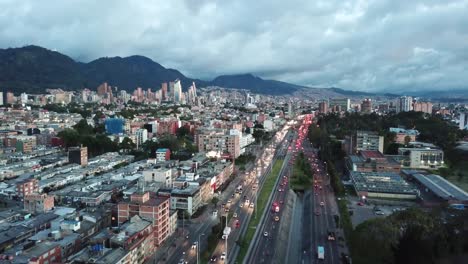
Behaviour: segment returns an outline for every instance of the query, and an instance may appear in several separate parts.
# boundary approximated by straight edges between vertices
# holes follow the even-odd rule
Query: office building
[[[391,127],[390,129],[389,127],[389,131],[394,133],[396,134],[395,139],[394,139],[396,143],[401,144],[406,144],[406,140],[409,139],[409,142],[413,142],[416,141],[416,136],[419,135],[419,131],[418,130],[399,128],[395,128]]]
[[[419,169],[437,169],[444,166],[444,153],[441,149],[433,148],[423,147],[425,148],[398,148],[398,154],[404,157],[402,160],[402,165],[403,167]]]
[[[160,161],[161,162],[170,160],[170,157],[171,153],[169,149],[165,148],[161,148],[156,150],[156,161]]]
[[[187,211],[189,215],[193,215],[198,209],[201,206],[202,202],[200,190],[200,186],[188,185],[181,189],[174,188],[171,192],[171,200],[170,205],[172,210],[176,210]]]
[[[88,163],[88,152],[87,147],[86,147],[80,146],[82,147],[73,147],[69,148],[68,153],[68,155],[69,163],[73,163],[78,164],[82,166],[86,166]]]
[[[174,83],[173,87],[174,91],[174,102],[177,103],[181,103],[183,98],[182,93],[182,87],[181,83],[179,79],[177,79]]]

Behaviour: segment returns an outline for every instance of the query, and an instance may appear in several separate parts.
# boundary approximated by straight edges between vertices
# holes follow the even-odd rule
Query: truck
[[[231,227],[225,227],[225,230],[224,228],[222,239],[227,239],[230,234],[231,230]]]
[[[323,261],[324,257],[324,247],[322,246],[318,246],[317,255],[318,253],[318,259],[322,259]]]

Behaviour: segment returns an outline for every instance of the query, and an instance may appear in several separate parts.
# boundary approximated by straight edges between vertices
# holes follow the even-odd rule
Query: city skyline
[[[0,32],[0,48],[17,47],[32,44],[43,46],[69,55],[76,60],[85,62],[105,56],[118,56],[143,55],[171,68],[179,69],[186,75],[208,80],[218,75],[229,74],[252,73],[265,79],[273,79],[313,87],[338,87],[351,90],[400,92],[404,91],[462,89],[466,87],[467,78],[463,72],[466,65],[466,49],[461,45],[468,36],[462,26],[468,22],[465,16],[468,6],[468,1],[446,1],[442,2],[422,1],[397,4],[393,1],[313,2],[315,3],[257,1],[253,3],[241,2],[226,3],[209,1],[177,1],[150,5],[140,4],[131,5],[123,0],[111,6],[84,1],[48,4],[24,1],[19,3],[7,2],[0,3],[3,13],[0,18],[9,27]],[[98,16],[90,10],[101,10]],[[41,16],[46,11],[48,18]]]

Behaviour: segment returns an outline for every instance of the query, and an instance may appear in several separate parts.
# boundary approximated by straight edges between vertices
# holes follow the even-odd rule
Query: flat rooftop
[[[363,158],[366,159],[385,159],[385,157],[380,151],[362,150],[360,152]]]
[[[356,191],[362,191],[378,193],[410,194],[416,195],[418,193],[415,187],[405,181],[399,174],[390,172],[361,172],[353,171],[349,173],[354,185]]]
[[[413,177],[427,188],[429,189],[438,196],[443,199],[448,200],[453,200],[455,199],[461,201],[468,201],[468,193],[467,193],[455,185],[438,175],[433,174],[425,175],[418,173],[412,175]]]

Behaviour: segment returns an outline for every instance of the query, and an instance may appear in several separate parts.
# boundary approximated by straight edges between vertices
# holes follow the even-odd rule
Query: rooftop
[[[363,172],[351,171],[350,174],[352,180],[357,191],[362,191],[382,193],[409,194],[417,194],[417,190],[411,185],[404,180],[399,174],[390,172]]]
[[[412,176],[418,181],[429,189],[438,196],[443,199],[447,200],[451,200],[455,199],[461,201],[468,201],[468,193],[467,193],[455,185],[438,175],[431,174],[429,175],[425,175],[418,173],[412,174]]]
[[[363,158],[366,159],[385,159],[385,156],[379,151],[365,150],[361,150],[360,152]]]

